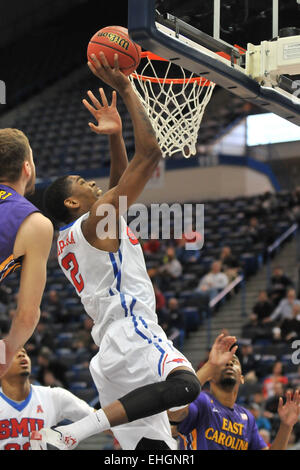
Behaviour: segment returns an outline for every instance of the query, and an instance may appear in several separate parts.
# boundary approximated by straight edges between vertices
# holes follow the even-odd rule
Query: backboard
[[[249,29],[240,36],[247,35],[242,44],[238,44],[239,34],[235,35],[238,46],[243,46],[244,50],[224,38],[222,16],[225,6],[235,6],[232,14],[240,15],[239,4],[248,4],[239,0],[214,0],[178,2],[176,1],[128,0],[128,27],[131,38],[144,48],[205,78],[228,90],[235,95],[260,107],[266,112],[272,112],[300,126],[300,32],[297,28],[300,14],[300,0],[266,0],[252,1],[250,6],[257,5],[257,11],[268,16],[268,28],[262,28],[258,43],[254,43],[255,35]],[[280,18],[282,4],[294,5],[296,13],[294,24],[288,24],[285,18],[285,31],[280,31]],[[189,7],[195,16],[203,14],[202,3],[210,10],[203,29],[193,26],[186,13]],[[168,8],[175,5],[180,17],[168,12]],[[252,24],[252,31],[258,26],[258,22]]]

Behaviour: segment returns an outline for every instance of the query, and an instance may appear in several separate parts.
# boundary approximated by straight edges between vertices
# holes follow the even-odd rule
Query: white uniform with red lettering
[[[157,321],[154,290],[147,271],[141,246],[127,225],[124,218],[120,217],[120,247],[116,254],[99,250],[89,244],[82,233],[81,224],[89,216],[88,212],[73,223],[61,229],[58,241],[58,260],[63,271],[75,288],[87,313],[94,321],[92,336],[100,351],[91,361],[90,370],[99,392],[100,403],[102,408],[138,387],[164,380],[173,369],[181,365],[187,366],[193,370],[192,366],[167,338]],[[164,440],[170,448],[175,449],[176,443],[171,434],[167,413],[165,412],[154,416],[113,428],[114,433],[122,448],[128,450],[135,449],[138,443],[143,437],[151,439]]]
[[[88,404],[68,391],[59,387],[54,388],[32,385],[28,396],[23,402],[16,402],[5,396],[1,389],[0,396],[0,450],[30,450],[30,444],[29,440],[31,431],[37,431],[45,427],[49,428],[66,419],[72,421],[76,421],[85,417],[95,411]]]

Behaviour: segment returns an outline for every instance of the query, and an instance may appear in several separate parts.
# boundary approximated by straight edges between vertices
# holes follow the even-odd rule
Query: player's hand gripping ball
[[[129,37],[127,28],[118,26],[109,26],[98,31],[90,40],[88,45],[87,54],[88,60],[93,63],[91,56],[95,54],[99,61],[99,53],[102,51],[105,55],[109,64],[113,68],[114,66],[114,56],[117,52],[119,59],[119,64],[121,72],[128,76],[134,72],[140,63],[141,57],[141,47],[133,42]]]

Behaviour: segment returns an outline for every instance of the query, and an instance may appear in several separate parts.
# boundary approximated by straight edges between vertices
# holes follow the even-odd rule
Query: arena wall
[[[249,196],[263,193],[267,191],[274,191],[273,185],[267,176],[251,169],[244,167],[223,165],[212,167],[174,170],[165,172],[162,182],[161,187],[146,188],[138,201],[146,204],[162,202],[172,202],[199,201],[207,199],[232,198],[242,196]],[[98,178],[97,183],[105,192],[108,187],[108,178]]]

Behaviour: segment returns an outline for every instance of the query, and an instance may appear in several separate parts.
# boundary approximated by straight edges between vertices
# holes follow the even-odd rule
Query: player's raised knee
[[[193,401],[197,398],[201,391],[201,386],[199,381],[196,375],[192,371],[182,370],[182,369],[174,372],[169,375],[165,381],[172,385],[172,397],[175,403],[171,406],[179,406],[191,403]]]

